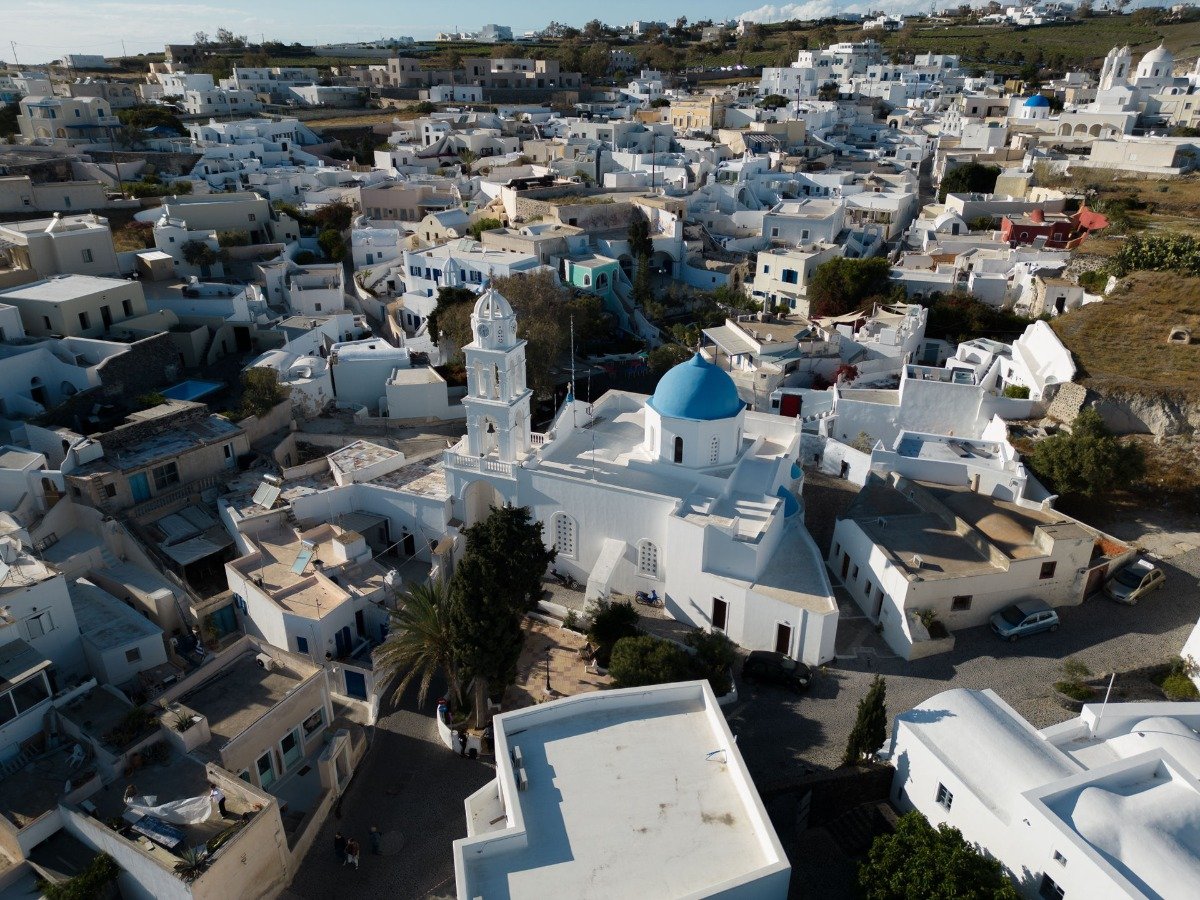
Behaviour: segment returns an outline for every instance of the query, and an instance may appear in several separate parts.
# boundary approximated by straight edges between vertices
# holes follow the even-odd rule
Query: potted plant
[[[196,722],[192,715],[186,711],[179,711],[174,716],[172,720],[172,724],[176,731],[183,733],[195,726]]]
[[[919,620],[929,634],[930,639],[934,640],[947,638],[949,634],[948,630],[944,624],[938,619],[935,611],[931,609],[925,609],[920,611],[916,614]]]

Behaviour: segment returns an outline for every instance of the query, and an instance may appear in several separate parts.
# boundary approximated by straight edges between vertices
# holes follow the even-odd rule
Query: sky
[[[0,0],[0,59],[12,63],[14,42],[17,60],[26,65],[45,62],[68,53],[117,55],[123,52],[160,52],[166,42],[187,43],[200,29],[212,35],[221,26],[251,38],[310,44],[404,36],[427,40],[440,31],[475,30],[485,23],[508,25],[517,33],[544,27],[551,18],[578,26],[598,16],[611,25],[624,25],[638,17],[670,22],[684,14],[692,21],[709,18],[717,21],[742,17],[761,22],[816,18],[838,12],[863,12],[883,8],[893,14],[928,10],[928,0],[890,0],[886,3],[849,0],[821,0],[752,6],[753,0],[609,0],[601,4],[579,0],[558,0],[554,3],[514,3],[492,0],[457,0],[453,3],[428,3],[415,0],[256,0],[252,3],[205,0],[190,3],[179,0]]]

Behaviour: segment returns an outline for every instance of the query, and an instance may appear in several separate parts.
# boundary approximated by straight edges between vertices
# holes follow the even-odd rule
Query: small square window
[[[1067,864],[1067,859],[1061,852],[1056,850],[1054,853],[1053,857],[1055,861],[1064,866]]]
[[[1046,562],[1041,565],[1039,578],[1043,580],[1053,578],[1055,574],[1057,563],[1056,561],[1049,561],[1051,562]]]
[[[970,609],[972,603],[973,595],[960,595],[952,598],[952,611],[966,611]]]
[[[953,794],[944,785],[939,783],[936,796],[936,802],[947,810],[951,809],[953,801]]]
[[[136,648],[126,650],[125,656],[127,662],[131,663],[136,662],[141,660],[141,656],[140,649]]]
[[[104,487],[105,496],[109,498],[115,497],[117,492],[115,484],[110,483],[106,483]]]

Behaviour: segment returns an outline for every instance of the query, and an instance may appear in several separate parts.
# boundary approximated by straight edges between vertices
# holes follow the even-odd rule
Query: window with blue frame
[[[309,651],[309,646],[306,637],[296,636],[297,652],[307,654]]]

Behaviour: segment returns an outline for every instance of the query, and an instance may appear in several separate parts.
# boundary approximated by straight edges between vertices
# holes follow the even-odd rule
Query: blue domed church
[[[468,380],[467,436],[444,454],[444,470],[457,524],[470,525],[499,502],[527,506],[543,524],[545,539],[557,552],[555,567],[585,584],[588,598],[657,591],[672,618],[723,633],[745,648],[773,650],[814,665],[832,659],[838,612],[822,559],[802,520],[799,420],[749,411],[728,374],[699,353],[665,373],[652,396],[611,390],[591,405],[569,395],[546,433],[530,430],[530,393],[525,384],[524,346],[512,308],[496,291],[489,290],[481,294],[472,317],[473,339],[464,349]]]

